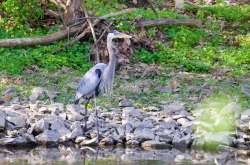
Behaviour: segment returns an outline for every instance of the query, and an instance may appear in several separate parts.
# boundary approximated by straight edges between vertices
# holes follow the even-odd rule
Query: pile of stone
[[[119,108],[110,111],[99,109],[99,115],[98,119],[99,123],[100,141],[97,140],[96,125],[96,119],[94,110],[89,110],[87,113],[87,129],[84,131],[84,107],[79,105],[65,105],[61,103],[54,103],[47,105],[42,101],[39,100],[39,93],[36,95],[32,94],[30,101],[21,103],[21,102],[9,105],[4,105],[0,106],[0,145],[26,145],[41,144],[46,145],[72,142],[81,145],[79,146],[90,145],[117,145],[140,146],[147,148],[155,148],[182,147],[186,148],[191,146],[193,140],[192,127],[193,118],[190,113],[185,110],[184,106],[179,103],[171,103],[163,105],[161,108],[151,107],[144,109],[138,109],[134,107],[131,102],[126,101],[122,101]]]
[[[235,142],[236,146],[240,148],[249,148],[250,146],[250,109],[248,109],[241,113],[240,118],[237,122],[237,132]]]

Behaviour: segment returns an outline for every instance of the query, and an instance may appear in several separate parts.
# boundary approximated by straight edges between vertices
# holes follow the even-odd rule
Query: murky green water
[[[26,149],[10,148],[0,148],[0,164],[24,164],[22,165],[31,164],[49,164],[62,165],[66,164],[101,165],[148,165],[183,164],[247,164],[248,160],[248,151],[239,151],[241,150],[233,151],[225,150],[214,153],[197,150],[181,151],[176,149],[160,150],[145,150],[138,148],[134,149],[130,148],[93,148],[87,147],[83,148],[60,146],[58,147],[47,148],[45,147],[39,147]]]

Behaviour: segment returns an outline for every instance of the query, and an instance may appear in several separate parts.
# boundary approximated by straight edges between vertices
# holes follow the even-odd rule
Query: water
[[[92,148],[88,147],[82,148],[62,146],[52,147],[48,148],[44,147],[26,148],[0,148],[0,164],[24,164],[22,165],[31,164],[50,164],[61,165],[72,164],[79,165],[77,164],[86,165],[150,165],[181,164],[244,164],[248,162],[248,157],[249,153],[247,151],[239,150],[236,151],[232,150],[224,150],[212,153],[199,150],[187,150],[183,151],[175,149],[159,150],[144,150],[140,148]]]

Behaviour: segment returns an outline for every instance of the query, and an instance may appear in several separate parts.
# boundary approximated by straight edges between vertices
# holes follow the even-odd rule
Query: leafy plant
[[[3,2],[0,2],[1,3],[0,10],[2,10],[7,16],[0,21],[0,27],[7,29],[5,30],[20,29],[26,28],[27,24],[25,23],[29,22],[36,21],[42,18],[43,18],[44,12],[41,6],[41,4],[39,0],[7,0]]]

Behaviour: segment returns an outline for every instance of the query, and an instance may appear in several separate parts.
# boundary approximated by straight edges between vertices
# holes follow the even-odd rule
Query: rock
[[[250,120],[250,109],[248,109],[243,112],[241,114],[240,120]]]
[[[65,127],[64,122],[58,117],[54,117],[53,115],[53,117],[48,120],[50,120],[49,122],[50,126],[49,128],[50,130],[54,130],[58,132],[60,135],[61,136],[65,136],[63,135],[67,134],[71,132]]]
[[[47,130],[44,131],[44,132],[40,134],[35,137],[37,143],[42,144],[47,144],[58,143],[60,135],[57,131]]]
[[[173,142],[172,142],[174,147],[179,148],[189,148],[191,146],[192,142],[192,138],[190,134],[183,136],[178,133],[174,135]]]
[[[47,107],[41,107],[40,109],[39,107],[39,111],[38,109],[39,113],[51,113],[50,109],[49,111]]]
[[[152,130],[148,128],[136,128],[134,132],[134,135],[136,139],[145,140],[150,140],[154,139],[155,136]]]
[[[181,124],[183,127],[187,127],[192,126],[192,121],[191,123],[188,119],[184,118],[179,118],[178,120],[177,118],[177,123]]]
[[[140,143],[138,143],[140,142],[134,139],[132,140],[128,140],[126,144],[129,146],[136,147],[138,147]]]
[[[83,135],[83,130],[80,126],[75,128],[74,128],[70,134],[69,132],[69,138],[72,139],[77,138],[75,137]]]
[[[185,111],[185,107],[181,104],[177,102],[169,104],[165,105],[163,105],[160,107],[164,110],[163,111],[162,113],[166,115],[173,114],[181,114],[186,116],[187,114],[188,116],[188,112]]]
[[[154,140],[148,140],[146,141],[145,141],[141,144],[142,148],[149,150],[160,149],[166,149],[171,148],[171,145],[167,144],[163,142],[161,142]]]
[[[48,129],[49,129],[49,123],[43,119],[40,119],[40,120],[36,122],[36,123],[32,125],[31,133],[38,134],[43,132]]]
[[[33,88],[31,96],[29,98],[31,102],[35,102],[36,100],[40,99],[45,96],[45,94],[46,90],[44,88],[40,87],[36,87],[34,88]]]
[[[80,121],[84,119],[84,116],[80,114],[81,110],[82,112],[85,110],[81,109],[82,108],[78,105],[67,105],[66,107],[68,114],[67,113],[68,120],[73,121]]]
[[[157,107],[153,106],[150,106],[142,109],[145,111],[151,111],[156,112],[161,110]]]
[[[167,143],[171,143],[173,139],[174,135],[173,136],[173,131],[165,129],[157,132],[156,131],[156,135],[159,137],[159,141]]]
[[[5,96],[9,95],[7,96],[13,96],[16,92],[16,88],[14,87],[9,87],[11,88],[7,88],[3,93],[4,97]]]
[[[56,115],[60,115],[63,111],[64,113],[64,104],[60,103],[56,103],[52,104],[47,107],[50,112]]]
[[[85,136],[79,136],[75,139],[75,143],[80,143],[87,139]]]
[[[80,144],[82,146],[86,146],[86,145],[90,146],[93,145],[97,145],[98,139],[97,141],[97,137],[95,137],[89,140],[87,140],[87,139],[82,141]]]
[[[124,99],[119,102],[119,107],[132,107],[133,105],[131,101],[127,99]]]
[[[6,113],[5,112],[0,110],[0,130],[4,130],[6,121],[5,119],[6,117]]]
[[[27,140],[23,137],[21,136],[16,137],[12,138],[8,137],[0,139],[0,145],[20,145],[18,146],[22,145],[27,144]]]
[[[127,108],[123,108],[122,117],[122,119],[128,119],[129,117],[136,118],[142,118],[142,114],[140,110],[138,109],[133,108],[135,107],[125,107]]]
[[[114,145],[115,142],[113,138],[111,137],[106,137],[102,139],[99,144],[103,146],[107,146]]]
[[[25,116],[7,116],[6,119],[6,121],[14,125],[14,128],[21,128],[25,127],[26,123],[26,118],[23,117]],[[11,129],[14,129],[12,128],[8,127]]]
[[[140,127],[149,128],[153,128],[154,127],[153,122],[151,119],[147,118],[146,118],[137,126]]]
[[[24,137],[26,138],[27,142],[31,143],[35,143],[35,138],[32,134],[24,133],[23,136]]]
[[[185,116],[183,115],[174,115],[173,114],[172,119],[177,120],[181,118],[185,118]]]

